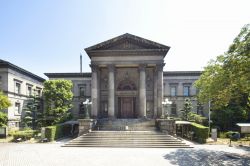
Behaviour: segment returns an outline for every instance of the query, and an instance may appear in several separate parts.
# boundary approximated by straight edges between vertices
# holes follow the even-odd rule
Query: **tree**
[[[45,116],[47,123],[47,125],[55,124],[63,121],[67,119],[70,115],[69,109],[72,108],[72,102],[73,94],[71,90],[73,86],[72,82],[68,80],[49,80],[44,82],[44,90],[43,90],[45,105],[46,109]]]
[[[183,109],[180,110],[182,114],[182,119],[184,120],[188,120],[188,115],[190,111],[191,113],[192,107],[193,109],[192,104],[189,98],[187,98],[186,100],[185,98],[184,105]]]
[[[218,128],[222,131],[237,130],[237,125],[236,127],[235,122],[245,122],[243,121],[247,120],[247,111],[241,107],[237,106],[235,107],[229,107],[219,110],[212,111],[211,116],[212,121],[213,121],[212,125],[215,127],[220,127]]]
[[[197,80],[195,84],[199,91],[198,98],[200,102],[206,103],[210,100],[212,104],[213,109],[224,109],[231,106],[239,106],[249,111],[250,95],[250,40],[250,24],[244,26],[238,36],[236,37],[226,53],[223,55],[218,56],[215,60],[210,61],[206,67],[199,80]]]
[[[7,114],[0,111],[0,127],[6,126],[7,125],[8,119]]]
[[[41,118],[42,113],[41,106],[41,98],[35,95],[36,96],[30,96],[30,97],[27,101],[25,108],[23,109],[24,115],[23,120],[22,122],[24,127],[29,127],[34,129],[36,126],[41,127],[40,121],[42,121],[42,116]]]
[[[11,106],[11,103],[7,96],[5,95],[4,94],[1,90],[0,93],[0,111],[4,110],[5,109],[6,109]]]
[[[4,94],[1,90],[0,93],[0,127],[5,126],[6,126],[8,121],[8,117],[6,113],[2,112],[1,111],[5,109],[6,109],[11,106],[11,103],[7,96],[5,95]]]

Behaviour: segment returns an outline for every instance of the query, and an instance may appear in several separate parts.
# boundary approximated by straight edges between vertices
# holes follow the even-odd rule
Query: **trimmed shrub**
[[[206,139],[208,138],[209,134],[209,128],[199,124],[195,123],[191,123],[192,130],[194,133],[194,137],[195,141],[199,142],[200,143],[206,143]]]
[[[16,139],[21,138],[23,140],[28,140],[32,138],[37,134],[38,134],[38,131],[34,130],[25,130],[23,131],[17,131],[13,133],[13,136],[14,140],[18,140]]]
[[[63,137],[66,136],[70,135],[71,129],[71,125],[54,125],[56,126],[51,126],[45,127],[45,136],[49,141],[53,141]]]
[[[208,125],[208,119],[205,117],[192,112],[191,111],[188,115],[188,120],[191,122],[193,122],[206,126]]]

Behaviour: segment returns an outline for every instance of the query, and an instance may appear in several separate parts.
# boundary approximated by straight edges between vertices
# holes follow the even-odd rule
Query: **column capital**
[[[89,66],[91,67],[92,71],[92,72],[96,72],[98,69],[99,68],[98,65],[94,64],[90,64]]]
[[[156,69],[155,67],[156,71],[163,71],[163,67],[165,66],[165,63],[159,63],[161,64],[156,64]]]
[[[109,71],[114,71],[115,69],[115,65],[113,64],[108,64],[107,66]]]
[[[139,68],[138,66],[139,71],[145,71],[145,69],[147,65],[145,64],[139,64]]]

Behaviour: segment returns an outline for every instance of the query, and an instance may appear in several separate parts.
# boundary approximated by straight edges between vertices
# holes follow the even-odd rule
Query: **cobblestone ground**
[[[228,147],[228,145],[194,145],[194,148],[188,149],[167,149],[123,148],[79,148],[61,147],[62,144],[57,143],[39,144],[27,144],[21,143],[17,144],[13,143],[0,143],[0,166],[82,166],[131,166],[135,165],[138,166],[165,166],[170,165],[191,166],[222,165],[233,166],[250,165],[250,148],[234,147]]]

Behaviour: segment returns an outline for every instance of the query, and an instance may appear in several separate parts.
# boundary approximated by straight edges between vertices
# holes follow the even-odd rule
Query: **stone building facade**
[[[91,65],[92,73],[44,73],[51,79],[65,79],[72,80],[74,86],[73,90],[74,96],[74,106],[72,112],[76,118],[80,118],[84,111],[84,107],[81,103],[89,98],[92,102],[91,109],[91,117],[96,118],[158,118],[167,113],[177,117],[180,114],[179,109],[183,108],[183,102],[185,98],[190,98],[193,103],[193,112],[202,113],[202,108],[197,102],[195,97],[196,90],[193,84],[199,77],[202,72],[191,72],[187,71],[177,72],[163,72],[164,63],[164,59],[170,48],[170,47],[136,36],[129,34],[125,34],[84,49],[91,60]],[[162,102],[167,98],[172,101],[172,105],[167,105],[167,107],[163,107]]]
[[[43,85],[44,79],[34,74],[15,65],[9,62],[2,60],[0,60],[0,90],[1,90],[7,95],[10,100],[12,105],[8,109],[4,110],[8,115],[8,126],[11,128],[19,128],[22,116],[23,116],[23,112],[22,111],[30,95],[32,95],[36,94],[40,96],[42,95]]]

